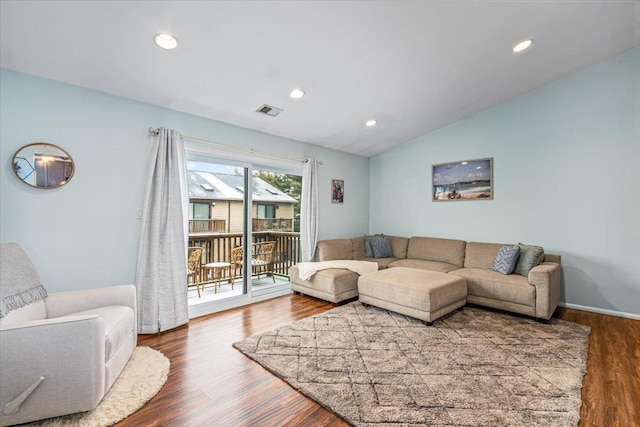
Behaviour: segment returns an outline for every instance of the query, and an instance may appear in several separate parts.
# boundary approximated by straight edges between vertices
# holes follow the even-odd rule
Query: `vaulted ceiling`
[[[330,148],[370,156],[532,90],[632,48],[640,44],[640,3],[636,1],[232,1],[5,1],[0,1],[0,66],[7,68]],[[159,31],[176,35],[179,44],[176,50],[162,50],[151,39]],[[517,41],[533,37],[533,47],[517,55],[510,50]],[[276,118],[255,112],[264,103],[285,110]],[[307,94],[297,101],[288,96],[292,89],[301,88]],[[371,118],[378,122],[370,128],[363,124]],[[213,139],[216,135],[193,135]]]

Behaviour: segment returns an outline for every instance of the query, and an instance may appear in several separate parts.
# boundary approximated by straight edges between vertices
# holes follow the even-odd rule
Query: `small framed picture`
[[[331,182],[331,199],[332,203],[344,203],[344,180],[332,179]]]

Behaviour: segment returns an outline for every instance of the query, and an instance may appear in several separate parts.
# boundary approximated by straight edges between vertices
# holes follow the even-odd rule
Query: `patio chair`
[[[204,292],[204,285],[202,282],[201,266],[202,248],[198,247],[189,247],[188,250],[187,273],[187,287],[195,285],[198,293],[198,297],[201,297],[200,285],[202,285]]]
[[[274,256],[275,252],[275,242],[264,242],[260,243],[254,243],[251,247],[251,262],[252,276],[257,275],[259,280],[261,273],[270,274],[274,284],[275,282],[275,277],[273,269]],[[231,261],[233,265],[234,277],[242,276],[241,274],[237,274],[238,267],[242,273],[243,257],[243,246],[235,247],[231,252]]]

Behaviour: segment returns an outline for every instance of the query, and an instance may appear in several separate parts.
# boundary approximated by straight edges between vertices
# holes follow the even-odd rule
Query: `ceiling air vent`
[[[278,116],[284,110],[279,108],[264,104],[256,110],[256,112],[265,114],[269,116],[274,117]]]

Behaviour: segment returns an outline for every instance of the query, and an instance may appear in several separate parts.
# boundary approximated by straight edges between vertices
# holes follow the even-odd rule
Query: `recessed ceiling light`
[[[373,119],[371,119],[367,121],[366,120],[365,124],[367,127],[371,127],[376,125],[377,123],[377,121]]]
[[[462,165],[466,165],[469,163],[466,161],[461,162]]]
[[[175,49],[178,44],[176,37],[170,34],[164,33],[159,33],[154,36],[154,41],[158,47],[168,50]]]
[[[517,43],[513,46],[512,51],[514,53],[518,53],[522,52],[527,49],[532,45],[533,41],[533,39],[526,39]]]
[[[305,94],[305,92],[303,90],[299,89],[295,89],[290,92],[290,97],[294,99],[298,99],[303,97]]]

